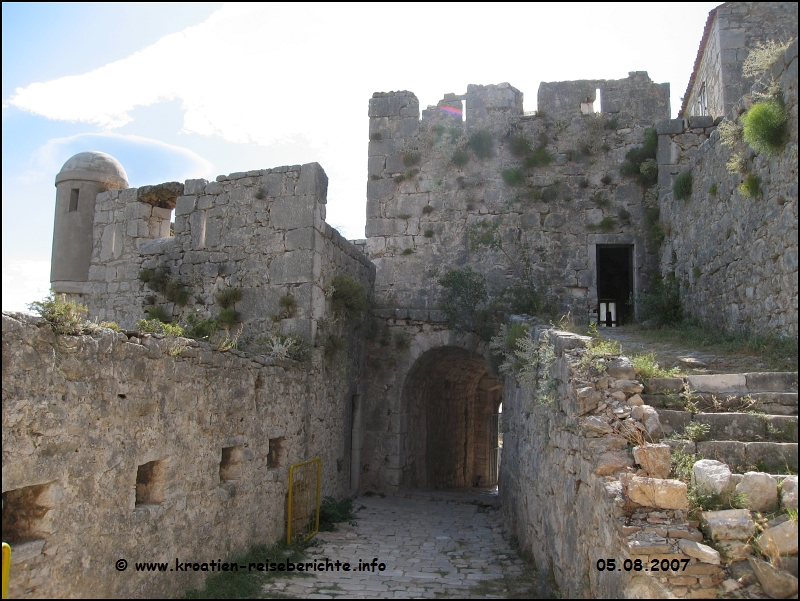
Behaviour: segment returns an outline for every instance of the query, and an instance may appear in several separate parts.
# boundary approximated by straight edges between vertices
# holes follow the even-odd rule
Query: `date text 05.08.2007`
[[[598,559],[596,563],[596,567],[598,571],[640,571],[653,572],[684,571],[690,563],[690,559],[664,558],[665,559],[652,558],[646,562],[641,559],[626,559],[621,562],[613,559]]]

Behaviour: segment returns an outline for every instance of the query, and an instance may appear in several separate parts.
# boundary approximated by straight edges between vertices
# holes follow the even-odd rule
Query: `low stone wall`
[[[193,562],[228,561],[254,544],[272,543],[284,535],[288,466],[318,456],[323,459],[322,494],[340,497],[348,493],[346,464],[349,451],[343,435],[349,424],[349,391],[341,376],[324,368],[318,356],[309,366],[236,351],[218,352],[207,345],[183,339],[132,338],[104,329],[90,336],[54,336],[46,323],[33,317],[3,313],[3,535],[13,548],[10,597],[170,597],[202,584],[205,573],[170,572],[144,575],[136,572],[133,562]],[[128,560],[128,570],[117,571],[115,561]]]
[[[737,189],[746,176],[727,172],[726,166],[732,151],[723,145],[710,117],[693,117],[660,122],[657,126],[661,218],[666,236],[661,251],[661,270],[663,274],[674,272],[679,283],[684,309],[692,316],[732,331],[754,331],[796,337],[798,333],[797,158],[798,121],[797,116],[797,46],[795,42],[763,78],[777,81],[783,93],[789,117],[789,142],[779,156],[769,157],[748,151],[748,172],[760,178],[760,195],[751,199]],[[688,200],[674,200],[671,183],[677,174],[689,170],[692,174],[692,194]],[[732,111],[728,119],[737,121],[751,101],[746,96]]]
[[[536,391],[521,387],[514,377],[505,377],[503,392],[503,458],[499,485],[506,525],[525,552],[531,553],[540,571],[551,572],[563,596],[593,598],[665,598],[672,594],[681,597],[716,596],[716,586],[722,579],[719,553],[703,545],[698,523],[688,521],[687,485],[669,478],[669,447],[658,447],[666,457],[655,463],[630,452],[631,431],[647,440],[661,430],[657,413],[639,397],[643,387],[635,378],[635,371],[627,358],[611,355],[588,359],[585,348],[589,338],[538,326],[532,336],[541,349]],[[675,559],[685,569],[656,572],[665,558],[668,564]],[[553,393],[553,401],[548,404],[535,403],[533,398]],[[609,560],[615,560],[615,569],[607,569]]]

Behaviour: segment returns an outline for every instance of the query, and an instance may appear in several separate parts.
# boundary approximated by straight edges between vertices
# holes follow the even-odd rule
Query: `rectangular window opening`
[[[602,112],[601,89],[596,87],[595,94],[595,100],[593,104],[593,112],[600,113]]]
[[[223,448],[219,469],[219,477],[221,482],[237,480],[242,476],[243,466],[243,450],[241,446]]]
[[[166,467],[166,461],[152,461],[139,466],[137,471],[136,486],[136,498],[135,505],[137,506],[163,503],[165,499]]]
[[[3,540],[11,545],[37,540],[45,538],[44,526],[45,516],[51,508],[48,491],[52,483],[47,483],[7,491],[2,494],[2,524]]]
[[[71,189],[70,197],[69,212],[74,212],[78,210],[79,194],[79,189]]]
[[[277,437],[279,438],[269,439],[269,447],[267,461],[267,467],[270,469],[276,469],[280,467],[284,461],[284,448],[283,450],[284,437]]]

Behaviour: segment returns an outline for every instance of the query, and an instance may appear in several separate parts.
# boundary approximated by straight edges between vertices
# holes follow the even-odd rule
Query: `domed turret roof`
[[[80,152],[67,160],[60,171],[56,179],[56,183],[68,179],[110,180],[119,183],[118,179],[125,184],[121,187],[127,187],[127,175],[121,164],[111,155],[97,151]]]

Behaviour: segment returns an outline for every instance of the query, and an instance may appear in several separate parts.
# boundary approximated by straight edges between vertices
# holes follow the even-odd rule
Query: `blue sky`
[[[670,82],[674,115],[689,78],[707,14],[717,3],[468,4],[455,11],[452,5],[365,4],[79,3],[3,3],[2,74],[3,114],[3,310],[19,310],[46,295],[48,288],[56,173],[69,157],[84,150],[103,150],[121,161],[133,186],[291,164],[318,161],[329,174],[328,221],[350,238],[363,238],[367,156],[367,105],[373,92],[406,89],[417,93],[422,109],[450,92],[463,93],[469,84],[511,83],[526,95],[525,110],[534,110],[538,82],[591,78],[622,79],[630,71],[648,71],[654,82]]]

